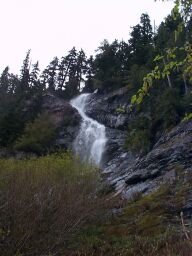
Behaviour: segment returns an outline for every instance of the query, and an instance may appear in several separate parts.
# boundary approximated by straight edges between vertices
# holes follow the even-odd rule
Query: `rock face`
[[[127,126],[130,119],[129,110],[129,105],[131,94],[131,92],[125,87],[108,94],[107,95],[93,94],[86,106],[86,114],[101,123],[105,125],[106,129],[106,136],[108,139],[105,151],[103,158],[103,165],[105,169],[108,166],[115,166],[115,161],[123,156],[127,155],[124,146],[125,139]]]
[[[81,120],[81,117],[76,109],[71,106],[71,104],[62,99],[61,99],[54,95],[50,93],[46,93],[43,97],[42,110],[43,112],[47,112],[50,114],[54,124],[57,130],[57,137],[55,143],[55,147],[60,148],[67,149],[71,149],[72,147],[73,142],[78,132]]]
[[[133,194],[140,192],[146,194],[155,190],[163,183],[173,181],[179,171],[186,172],[192,171],[192,121],[185,122],[180,124],[167,134],[162,135],[151,151],[146,156],[140,157],[135,155],[131,152],[127,152],[124,148],[124,144],[126,133],[126,128],[131,116],[128,114],[129,110],[129,92],[125,89],[121,89],[110,94],[103,96],[95,94],[87,104],[86,113],[93,118],[102,123],[106,126],[106,129],[108,141],[103,159],[104,163],[103,177],[108,184],[110,188],[116,191],[116,193],[122,193],[124,197],[129,198],[133,196]]]
[[[105,172],[107,171],[109,175],[108,178],[109,183],[114,187],[117,192],[122,192],[125,197],[129,198],[133,193],[137,192],[148,193],[155,190],[163,183],[173,181],[176,177],[179,171],[183,173],[192,171],[192,121],[185,122],[187,123],[182,123],[176,127],[169,133],[162,137],[150,152],[145,156],[139,159],[132,160],[128,154],[120,161],[116,161],[116,166],[106,168]]]
[[[127,87],[125,87],[120,89],[106,95],[102,96],[103,95],[93,94],[93,95],[90,99],[90,100],[87,104],[86,110],[86,114],[94,119],[95,119],[101,123],[102,123],[107,127],[114,129],[117,129],[124,130],[127,126],[129,119],[129,115],[126,113],[129,112],[129,105],[131,94]]]

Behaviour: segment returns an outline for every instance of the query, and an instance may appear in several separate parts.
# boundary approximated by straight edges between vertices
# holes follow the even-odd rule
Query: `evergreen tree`
[[[29,91],[30,75],[30,50],[28,50],[27,54],[23,62],[23,67],[22,65],[21,69],[20,84],[21,85],[16,88],[20,91],[17,92],[20,94],[27,94]]]
[[[88,59],[87,58],[86,67],[87,67],[86,72],[86,76],[85,87],[83,88],[83,92],[87,92],[92,93],[94,90],[94,68],[93,64],[94,66],[94,61],[93,56],[89,56],[91,57]]]
[[[9,82],[10,76],[9,71],[9,67],[7,66],[2,73],[0,79],[0,97],[2,100],[4,96],[8,93],[9,89]]]
[[[62,91],[65,87],[66,77],[67,79],[68,74],[68,70],[69,68],[66,57],[62,57],[60,62],[58,66],[58,89]]]
[[[59,61],[57,57],[53,57],[55,58],[51,61],[46,70],[47,74],[47,78],[48,90],[53,91],[57,88],[57,77],[58,65]]]
[[[150,23],[150,19],[148,15],[149,14],[142,14],[140,20],[140,24],[138,24],[132,28],[131,37],[129,41],[130,46],[132,55],[132,62],[133,64],[144,65],[148,62],[152,61],[151,60],[153,49],[153,36],[152,27]]]
[[[39,67],[39,62],[37,61],[36,63],[32,65],[32,70],[30,74],[30,88],[37,90],[38,90],[39,86],[40,88],[39,72],[40,72]]]
[[[82,49],[78,52],[77,59],[77,64],[76,62],[77,68],[77,72],[78,88],[79,92],[81,88],[81,82],[84,82],[84,80],[83,76],[85,76],[87,69],[87,65],[86,56],[83,50]]]

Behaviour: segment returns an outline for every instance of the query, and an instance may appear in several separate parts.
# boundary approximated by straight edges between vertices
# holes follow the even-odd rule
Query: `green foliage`
[[[32,122],[28,123],[25,128],[24,131],[23,135],[17,140],[15,146],[13,147],[17,150],[19,150],[27,152],[33,152],[39,154],[47,153],[55,136],[55,128],[52,120],[48,113],[43,113],[45,114],[42,114],[38,117]]]
[[[167,80],[168,85],[171,89],[173,86],[170,76],[177,73],[182,77],[185,88],[185,93],[187,93],[187,84],[191,83],[192,71],[192,52],[191,41],[187,40],[189,32],[187,28],[191,18],[191,10],[192,4],[191,0],[187,1],[183,1],[175,0],[175,7],[173,10],[172,15],[167,17],[166,24],[162,23],[159,29],[159,33],[156,37],[157,51],[161,50],[161,54],[157,54],[154,60],[156,62],[158,62],[155,68],[148,74],[144,77],[143,82],[143,86],[138,90],[137,94],[132,97],[131,104],[140,104],[143,102],[144,98],[150,91],[156,80]],[[171,34],[177,30],[180,37],[178,41],[178,37],[173,40],[167,44],[160,42],[162,38],[161,34],[167,34],[166,28],[170,29]]]
[[[145,65],[149,62],[152,56],[153,48],[152,46],[153,42],[153,38],[152,40],[153,35],[151,23],[148,14],[142,14],[140,18],[140,24],[138,24],[132,28],[132,32],[130,33],[131,37],[129,40],[130,47],[131,51],[132,64],[136,64],[140,66]]]
[[[188,113],[190,114],[186,114],[182,121],[187,121],[192,120],[192,113]]]
[[[22,133],[26,123],[34,119],[37,115],[41,108],[41,103],[42,89],[39,82],[38,77],[38,63],[34,66],[32,71],[30,74],[30,70],[29,57],[30,51],[28,51],[27,55],[24,61],[21,69],[21,73],[20,77],[14,75],[10,73],[8,67],[3,71],[0,78],[0,146],[11,147],[15,141]]]
[[[184,105],[183,101],[180,97],[179,92],[175,89],[167,88],[169,89],[164,90],[161,95],[157,98],[156,104],[153,115],[153,122],[161,124],[161,129],[165,130],[173,127],[179,122],[181,118],[184,114]]]
[[[137,152],[145,153],[149,151],[152,145],[157,142],[161,134],[177,125],[181,121],[187,109],[189,113],[189,105],[191,101],[191,97],[181,97],[179,89],[168,88],[163,86],[157,88],[153,88],[153,92],[140,103],[137,107],[134,112],[134,116],[129,122],[127,139],[126,140],[126,147],[133,150],[133,149]],[[148,118],[143,118],[142,115],[148,116]]]
[[[128,126],[128,128],[126,140],[125,145],[128,150],[131,150],[136,153],[145,154],[150,150],[151,146],[151,142],[150,123],[150,119],[147,117],[138,115],[132,120],[130,122]]]
[[[152,27],[150,23],[150,17],[146,14],[142,14],[140,19],[140,23],[133,27],[132,30],[130,39],[127,43],[123,41],[119,42],[120,41],[114,40],[111,44],[106,40],[104,40],[99,48],[98,48],[94,63],[95,81],[100,81],[99,87],[103,92],[107,92],[124,86],[128,83],[132,84],[134,88],[138,88],[142,81],[143,75],[147,73],[148,69],[147,66],[149,66],[153,55],[153,38]]]
[[[128,73],[129,75],[128,82],[133,86],[134,90],[134,91],[141,87],[141,86],[143,82],[143,77],[147,75],[149,72],[149,71],[148,67],[144,66],[145,65],[141,66],[136,65],[138,64],[133,64],[130,68],[129,72]]]
[[[170,60],[169,61],[168,63],[165,63],[165,57],[163,56],[157,55],[154,60],[155,62],[164,60],[163,61],[163,65],[162,67],[158,65],[149,73],[144,77],[143,82],[143,86],[138,90],[137,94],[132,97],[131,103],[134,104],[140,104],[143,100],[144,98],[149,92],[154,83],[155,80],[162,80],[166,78],[167,78],[169,87],[172,87],[172,85],[169,77],[172,72],[177,71],[181,68],[181,69],[185,66],[188,61],[189,60],[184,59],[183,61],[176,61],[176,50],[180,50],[181,51],[186,50],[188,49],[187,45],[185,49],[181,48],[180,49],[176,48],[172,49],[168,49],[166,52],[166,59]],[[189,76],[190,72],[190,66],[184,70],[185,75]],[[186,57],[189,58],[189,57],[190,56]]]
[[[121,114],[125,114],[126,112],[126,110],[124,106],[119,106],[116,110],[117,113]]]

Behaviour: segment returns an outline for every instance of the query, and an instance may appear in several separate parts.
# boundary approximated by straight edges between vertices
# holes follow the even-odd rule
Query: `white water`
[[[82,94],[72,100],[71,101],[71,105],[77,109],[82,118],[82,121],[80,129],[78,134],[74,142],[74,150],[77,155],[79,155],[82,160],[89,161],[97,165],[101,165],[102,156],[105,148],[106,141],[105,126],[90,118],[85,114],[85,109],[86,103],[91,94],[85,93],[87,94]]]

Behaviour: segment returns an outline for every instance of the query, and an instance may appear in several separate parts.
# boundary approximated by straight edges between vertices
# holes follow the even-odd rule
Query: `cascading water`
[[[82,121],[80,129],[78,134],[74,142],[74,150],[76,154],[80,156],[80,158],[84,160],[89,161],[97,165],[101,165],[102,155],[104,151],[106,142],[107,141],[105,131],[105,126],[90,118],[85,114],[85,109],[87,101],[91,94],[85,93],[87,94],[82,94],[72,100],[71,101],[71,105],[77,109],[82,118]]]

